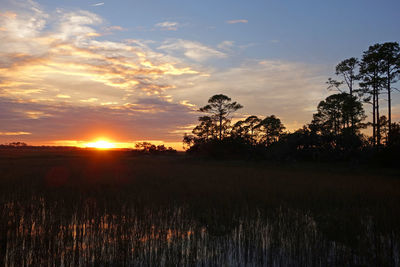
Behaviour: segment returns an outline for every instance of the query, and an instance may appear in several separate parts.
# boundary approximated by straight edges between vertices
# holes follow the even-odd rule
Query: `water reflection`
[[[217,210],[194,211],[187,207],[172,206],[139,208],[135,205],[125,204],[112,208],[100,204],[94,199],[86,198],[77,205],[70,205],[66,202],[47,201],[43,196],[25,201],[9,202],[2,204],[2,245],[0,255],[4,260],[4,266],[108,266],[112,265],[131,266],[296,266],[333,266],[356,265],[399,266],[399,233],[393,230],[385,233],[378,230],[372,218],[367,216],[359,216],[355,219],[332,218],[334,213],[316,215],[306,211],[280,208],[272,211],[257,210],[239,215],[235,214],[219,216]]]

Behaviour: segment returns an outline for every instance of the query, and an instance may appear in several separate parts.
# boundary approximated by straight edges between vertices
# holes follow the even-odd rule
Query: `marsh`
[[[2,151],[0,159],[1,243],[0,260],[7,266],[47,265],[52,266],[208,266],[341,266],[348,265],[399,266],[400,216],[400,181],[396,170],[353,168],[347,165],[301,164],[274,164],[265,162],[221,161],[188,158],[182,154],[167,156],[145,156],[126,151],[102,151],[77,149],[69,151],[32,151],[14,150]]]

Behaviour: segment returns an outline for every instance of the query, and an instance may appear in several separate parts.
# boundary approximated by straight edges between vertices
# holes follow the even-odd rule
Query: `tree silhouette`
[[[386,116],[382,115],[380,118],[380,122],[381,126],[380,128],[381,134],[380,132],[383,142],[383,144],[388,144],[389,136],[389,124],[388,120]]]
[[[344,92],[340,87],[341,85],[346,84],[350,95],[353,96],[354,84],[357,79],[358,75],[356,74],[356,70],[359,63],[358,59],[353,57],[352,58],[346,59],[342,61],[336,66],[335,70],[336,70],[335,74],[342,77],[344,81],[338,81],[331,78],[329,78],[327,83],[328,85],[328,89],[335,89],[342,93]]]
[[[233,156],[249,158],[280,159],[286,160],[294,157],[302,159],[317,159],[321,157],[338,160],[356,156],[372,159],[385,149],[389,156],[400,146],[400,124],[390,122],[391,110],[391,98],[390,94],[394,89],[392,85],[399,80],[400,72],[400,49],[398,43],[373,44],[363,55],[361,61],[354,57],[341,61],[335,68],[335,74],[342,79],[336,80],[329,78],[328,83],[330,89],[340,91],[320,102],[310,124],[295,132],[284,132],[285,127],[277,117],[272,115],[263,119],[253,115],[238,121],[231,127],[229,115],[243,107],[226,96],[221,94],[213,96],[208,100],[208,104],[198,110],[208,114],[199,118],[199,124],[193,130],[191,135],[185,134],[183,142],[189,146],[188,152],[203,155],[223,157],[229,157]],[[389,99],[388,110],[388,117],[380,115],[381,94],[385,89]],[[372,123],[362,123],[366,117],[362,101],[372,104]],[[370,139],[361,133],[360,129],[372,124],[373,128],[373,135]],[[379,146],[383,143],[386,148],[372,149],[368,145]],[[364,151],[369,152],[363,156]]]
[[[275,116],[276,115],[271,115],[262,120],[257,127],[263,135],[261,137],[261,142],[268,146],[269,145],[278,140],[280,136],[285,128],[283,124],[281,123],[280,119]]]
[[[360,64],[360,77],[363,81],[359,84],[363,88],[363,92],[372,96],[373,122],[373,145],[380,145],[381,141],[380,129],[379,100],[380,91],[385,87],[386,81],[385,77],[381,76],[384,74],[384,67],[383,63],[381,59],[381,55],[380,51],[381,45],[379,44],[374,44],[376,45],[370,46],[368,50],[364,52],[362,60]]]
[[[231,98],[227,96],[222,94],[218,94],[211,97],[208,101],[208,105],[201,107],[199,111],[211,114],[211,118],[216,120],[218,123],[219,140],[222,140],[223,136],[222,134],[224,126],[229,120],[228,116],[239,109],[243,107],[243,106],[236,102],[231,102]]]
[[[350,96],[353,96],[354,90],[355,81],[357,80],[359,75],[355,72],[359,64],[359,62],[357,58],[351,57],[353,58],[346,59],[342,61],[336,66],[335,70],[336,70],[335,74],[338,76],[342,77],[343,81],[337,81],[330,78],[329,78],[327,83],[329,86],[328,85],[328,90],[333,88],[337,90],[341,93],[346,92],[340,88],[341,85],[346,84]],[[354,124],[353,117],[351,114],[351,121],[352,131],[354,131]]]
[[[262,121],[257,116],[251,115],[253,116],[250,116],[244,120],[239,120],[241,121],[236,122],[232,129],[231,133],[234,137],[238,137],[243,139],[249,143],[253,145],[257,143],[258,139],[259,123]]]
[[[174,153],[177,151],[171,147],[164,147],[166,146],[162,144],[157,146],[149,142],[138,142],[140,143],[136,143],[135,148],[139,151],[143,153],[157,154],[158,152],[159,154],[166,153]]]
[[[390,144],[391,132],[392,121],[391,114],[391,93],[392,89],[391,85],[397,81],[397,79],[400,75],[400,45],[396,42],[388,42],[380,45],[379,50],[380,57],[382,61],[382,65],[386,78],[386,88],[388,96],[388,130],[387,143]]]
[[[192,133],[198,138],[203,140],[206,141],[215,137],[216,137],[217,130],[214,123],[213,122],[212,118],[209,116],[201,116],[203,117],[199,117],[199,120],[200,124],[193,129]]]
[[[323,101],[320,102],[317,108],[318,112],[313,115],[313,126],[316,126],[320,133],[324,135],[333,134],[335,137],[342,133],[344,129],[352,128],[356,130],[362,127],[360,122],[365,119],[364,111],[361,102],[356,99],[357,98],[346,93],[341,93],[329,96]],[[354,124],[353,128],[351,125],[352,120]]]

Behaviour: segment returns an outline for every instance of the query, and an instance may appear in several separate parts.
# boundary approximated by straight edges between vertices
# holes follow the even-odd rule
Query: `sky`
[[[44,1],[20,0],[0,0],[0,143],[19,141],[34,145],[82,145],[100,139],[113,141],[119,146],[128,147],[139,141],[161,142],[182,150],[182,135],[193,128],[201,114],[197,111],[212,95],[222,93],[245,106],[234,117],[238,119],[251,115],[265,117],[273,114],[280,118],[288,130],[292,131],[310,122],[319,102],[330,94],[325,83],[329,77],[335,78],[334,69],[337,63],[349,57],[358,57],[373,44],[400,40],[400,22],[398,18],[399,0],[340,0],[330,1],[310,0],[260,1],[222,0],[216,1],[170,0],[166,1],[142,0],[122,1],[48,0]],[[400,93],[395,92],[392,106],[393,120],[400,121]],[[370,115],[370,107],[365,105],[366,113]],[[383,100],[382,112],[386,104]]]

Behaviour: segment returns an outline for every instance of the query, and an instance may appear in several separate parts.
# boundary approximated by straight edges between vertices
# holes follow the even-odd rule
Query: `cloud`
[[[224,41],[219,44],[218,45],[217,47],[222,50],[224,50],[231,51],[233,46],[234,46],[234,41],[230,41],[226,40],[227,41]]]
[[[198,42],[188,40],[178,39],[172,39],[165,41],[162,45],[158,47],[159,50],[163,50],[167,52],[176,56],[184,56],[195,61],[202,62],[210,59],[217,58],[224,58],[228,55],[222,52],[205,45]]]
[[[172,77],[197,75],[201,74],[182,60],[165,53],[157,52],[148,47],[148,42],[141,41],[131,42],[115,42],[97,39],[103,28],[103,19],[95,14],[84,10],[66,11],[60,9],[53,15],[46,14],[35,5],[35,10],[28,8],[0,15],[0,32],[0,108],[0,123],[1,141],[12,141],[13,135],[4,133],[32,133],[28,135],[14,135],[27,141],[65,140],[86,138],[104,131],[116,136],[122,140],[144,140],[148,138],[155,140],[180,140],[181,136],[171,134],[176,127],[187,124],[196,119],[188,105],[175,102],[167,91],[175,87]]]
[[[0,12],[0,26],[2,30],[0,31],[0,35],[8,35],[8,36],[16,39],[23,38],[28,38],[37,36],[42,29],[46,26],[46,20],[48,15],[43,12],[35,6],[30,6],[30,8],[24,6],[21,12],[17,13],[13,11],[7,11],[3,13]]]
[[[100,2],[98,3],[90,5],[95,7],[97,6],[101,6],[104,5],[104,2]]]
[[[90,37],[95,37],[99,35],[93,27],[90,26],[94,25],[98,25],[103,22],[102,18],[95,14],[88,11],[78,10],[79,11],[65,13],[61,15],[56,32],[53,36],[58,39],[65,41],[70,41],[81,42],[85,41]]]
[[[63,94],[57,94],[56,97],[59,98],[71,98],[71,96]]]
[[[19,132],[0,132],[0,136],[16,136],[25,135],[29,135],[32,133],[27,132],[23,132],[21,131]]]
[[[0,61],[0,95],[24,98],[31,98],[35,93],[35,99],[44,98],[63,98],[59,95],[67,95],[72,101],[97,97],[98,92],[103,96],[102,102],[115,102],[116,98],[122,99],[135,92],[149,94],[159,94],[170,87],[166,82],[167,75],[175,75],[194,74],[198,72],[184,65],[180,61],[153,51],[144,44],[139,46],[133,43],[129,44],[119,42],[101,41],[96,40],[98,33],[94,27],[102,24],[102,19],[95,14],[85,11],[63,13],[55,24],[53,31],[44,31],[42,25],[37,25],[35,36],[15,38],[14,31],[0,33],[4,42],[0,43],[1,56]],[[11,18],[17,20],[16,24],[20,24],[27,19],[24,15]],[[84,85],[86,90],[79,89],[80,85]]]
[[[248,20],[244,19],[238,19],[236,20],[230,20],[226,21],[226,23],[231,24],[244,23],[248,23]]]
[[[44,117],[48,117],[52,115],[48,114],[47,114],[41,111],[25,111],[26,116],[31,119],[38,119]]]
[[[108,26],[110,27],[106,27],[105,29],[107,32],[118,31],[122,31],[126,30],[126,29],[120,26]]]
[[[88,98],[90,99],[85,99],[79,101],[86,103],[93,103],[98,101],[98,98]]]
[[[178,22],[164,21],[166,22],[161,22],[156,24],[155,26],[164,30],[169,30],[176,31],[180,25]]]
[[[287,127],[292,130],[310,121],[319,101],[327,96],[324,73],[331,72],[330,67],[269,59],[259,60],[249,60],[223,68],[209,67],[209,60],[226,58],[236,43],[226,39],[215,48],[193,40],[169,39],[158,45],[155,41],[133,39],[122,41],[108,41],[105,36],[99,37],[104,31],[104,20],[96,14],[81,10],[70,11],[58,10],[58,14],[48,15],[37,5],[20,10],[3,12],[0,16],[0,101],[0,142],[20,141],[42,143],[54,140],[91,140],[101,135],[123,142],[139,140],[159,140],[178,142],[182,137],[182,133],[193,127],[199,114],[195,110],[205,104],[210,96],[222,92],[245,106],[238,117],[248,114],[263,116],[274,114],[281,118]]]
[[[328,95],[325,85],[326,76],[324,74],[329,68],[325,66],[275,60],[250,60],[238,66],[227,69],[216,70],[208,76],[197,76],[189,77],[183,80],[177,77],[176,81],[176,85],[178,89],[174,94],[174,99],[181,100],[190,99],[192,103],[199,107],[205,105],[208,98],[212,95],[222,93],[227,95],[245,106],[237,115],[239,117],[245,114],[253,114],[261,116],[267,116],[273,114],[277,115],[290,130],[294,130],[311,121],[313,112],[315,112],[317,104]]]
[[[174,141],[181,140],[182,136],[173,131],[183,125],[187,125],[196,120],[196,115],[188,106],[164,101],[158,98],[144,97],[135,100],[128,104],[103,106],[95,105],[84,105],[78,106],[68,102],[61,105],[54,103],[40,103],[24,102],[7,99],[0,100],[2,115],[0,119],[1,126],[7,125],[7,129],[0,132],[0,143],[15,141],[14,136],[21,135],[17,140],[37,143],[55,140],[92,140],[102,136],[122,142],[137,140],[157,140]],[[38,114],[52,114],[48,117],[42,116],[33,117],[26,112],[34,110]]]

